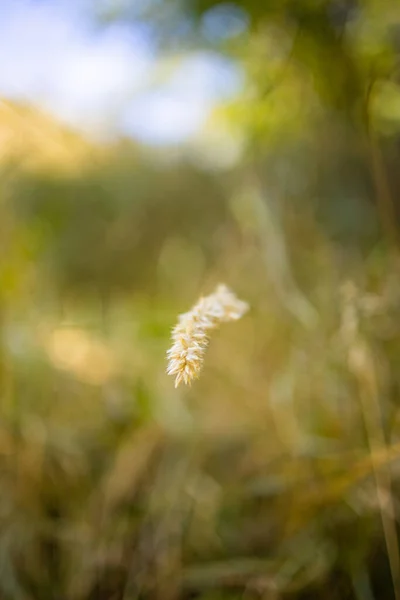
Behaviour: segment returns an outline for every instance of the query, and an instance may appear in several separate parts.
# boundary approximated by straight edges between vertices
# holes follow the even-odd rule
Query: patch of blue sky
[[[216,54],[209,52],[186,58],[176,72],[165,85],[141,94],[132,104],[126,112],[122,122],[122,129],[128,132],[136,138],[145,142],[163,144],[178,144],[188,138],[193,136],[206,121],[213,108],[217,103],[230,97],[240,88],[241,82],[240,72],[227,60]]]
[[[155,144],[180,143],[198,131],[217,101],[235,93],[241,82],[240,74],[229,61],[212,52],[196,54],[185,58],[165,81],[158,81],[154,74],[164,57],[155,55],[152,43],[143,27],[121,21],[96,28],[90,14],[91,0],[15,0],[0,5],[0,96],[37,105],[63,121],[91,135],[111,137],[119,135],[130,135],[146,143]]]

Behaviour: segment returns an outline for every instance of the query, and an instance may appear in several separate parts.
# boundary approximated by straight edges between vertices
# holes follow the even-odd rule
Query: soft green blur
[[[153,28],[163,54],[208,49],[228,56],[243,69],[244,87],[235,99],[216,108],[197,144],[179,149],[152,150],[125,140],[98,147],[33,109],[7,103],[1,105],[0,276],[0,597],[9,600],[253,600],[343,600],[382,600],[400,597],[398,531],[400,491],[397,478],[400,450],[400,330],[399,233],[400,91],[398,84],[400,9],[397,0],[245,0],[234,2],[152,0],[116,6],[92,17],[102,23],[115,19],[142,19]],[[252,309],[240,322],[225,325],[210,341],[201,378],[190,388],[175,388],[165,371],[171,329],[178,316],[221,281],[230,286]]]

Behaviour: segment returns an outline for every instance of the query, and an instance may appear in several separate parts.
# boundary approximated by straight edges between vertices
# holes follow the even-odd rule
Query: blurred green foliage
[[[398,597],[400,587],[397,542],[400,369],[398,226],[399,97],[398,78],[400,8],[395,0],[244,0],[237,2],[151,0],[98,14],[103,19],[143,20],[165,54],[208,49],[229,57],[243,73],[243,88],[234,100],[217,107],[208,124],[210,132],[227,132],[242,151],[234,164],[218,168],[211,157],[225,148],[152,151],[126,141],[99,149],[29,108],[8,105],[0,115],[0,127],[19,143],[4,145],[0,199],[0,394],[0,599],[160,600],[319,599],[381,600]],[[165,354],[176,317],[221,280],[252,305],[248,317],[218,333],[210,344],[202,377],[191,389],[175,389],[165,373]]]

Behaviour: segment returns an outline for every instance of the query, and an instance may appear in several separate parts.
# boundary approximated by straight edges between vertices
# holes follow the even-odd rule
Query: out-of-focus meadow
[[[199,52],[230,64],[238,79],[237,91],[215,103],[201,129],[184,142],[155,146],[122,135],[117,139],[97,143],[29,101],[6,100],[0,104],[1,187],[0,192],[0,598],[6,600],[287,600],[382,600],[400,597],[399,521],[400,395],[400,175],[400,6],[397,0],[142,0],[90,5],[93,27],[106,29],[116,22],[145,30],[164,66],[151,85],[153,91],[175,73],[185,59]],[[222,281],[251,306],[239,322],[226,325],[212,337],[201,376],[191,387],[178,387],[165,373],[170,334],[178,316]]]

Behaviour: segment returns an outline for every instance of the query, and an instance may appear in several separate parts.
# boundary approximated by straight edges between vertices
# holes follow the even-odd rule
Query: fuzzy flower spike
[[[220,323],[237,320],[243,316],[248,309],[247,303],[239,300],[227,286],[220,284],[213,293],[208,296],[200,298],[196,305],[188,312],[179,316],[178,322],[172,332],[172,338],[173,344],[167,353],[168,364],[167,373],[175,376],[175,388],[181,383],[190,384],[192,380],[198,377],[203,363],[205,350],[208,344],[210,331],[217,328]]]

